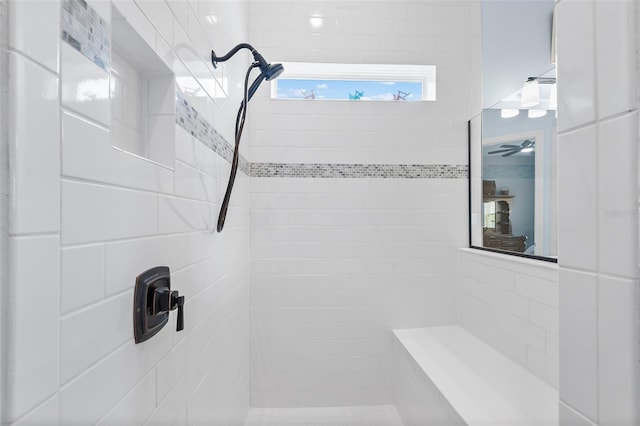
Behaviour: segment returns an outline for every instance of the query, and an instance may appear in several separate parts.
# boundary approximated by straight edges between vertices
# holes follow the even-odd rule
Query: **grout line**
[[[594,0],[591,6],[594,26],[592,42],[593,53],[594,87],[595,140],[595,186],[594,190],[595,198],[595,248],[595,271],[596,275],[595,284],[595,322],[594,326],[595,342],[596,347],[594,355],[595,357],[595,395],[596,407],[594,407],[596,419],[599,423],[601,414],[601,381],[600,376],[601,364],[600,315],[601,303],[599,295],[601,286],[600,279],[601,256],[602,250],[600,243],[600,233],[602,217],[602,213],[600,210],[600,204],[601,196],[599,187],[602,179],[600,167],[601,163],[599,154],[602,148],[601,131],[603,121],[600,117],[599,92],[599,80],[598,63],[599,59],[598,38],[599,33],[598,24],[598,14],[597,2]]]
[[[61,322],[75,316],[91,310],[99,306],[109,303],[114,300],[121,297],[127,293],[131,293],[133,296],[133,290],[132,286],[127,288],[119,291],[108,296],[106,296],[99,300],[91,302],[80,307],[64,313],[61,312],[59,318],[60,322]]]
[[[75,176],[61,175],[61,179],[62,183],[66,182],[86,184],[101,187],[107,189],[111,189],[124,190],[143,193],[151,195],[163,196],[169,198],[175,198],[189,200],[195,200],[190,198],[185,197],[175,196],[169,193],[148,189],[143,189],[135,187],[131,187],[119,184],[111,183],[103,181],[99,181]],[[204,203],[208,203],[201,200],[196,200]]]
[[[59,388],[59,393],[63,391],[77,381],[88,374],[92,371],[99,365],[119,351],[134,341],[133,336],[125,341],[122,342],[111,348],[108,353],[104,354],[100,358],[95,360],[89,364],[82,370],[76,373],[71,377],[67,379],[64,383],[60,383]]]
[[[7,46],[6,51],[20,57],[33,65],[35,65],[39,68],[48,72],[49,73],[54,75],[59,78],[60,74],[56,71],[49,68],[35,59],[30,56],[26,53],[11,46]]]
[[[597,119],[593,119],[595,120],[591,121],[566,129],[557,132],[557,137],[560,138],[560,137],[570,133],[574,133],[588,128],[597,125]]]
[[[11,239],[19,239],[38,238],[61,237],[60,232],[56,231],[51,232],[41,232],[25,233],[13,234],[9,233],[8,236]]]
[[[157,369],[155,366],[154,369],[149,371],[137,382],[115,403],[111,407],[95,424],[100,424],[110,415],[115,411],[119,404],[133,393],[141,384],[145,380],[152,374],[156,374]]]
[[[96,119],[89,116],[83,113],[65,105],[62,99],[61,88],[62,84],[59,84],[60,88],[59,99],[60,101],[61,117],[65,114],[99,128],[107,132],[111,132],[110,126],[96,120]]]
[[[57,391],[52,394],[46,397],[41,401],[34,406],[29,409],[26,413],[15,419],[10,423],[13,425],[20,424],[22,420],[26,418],[44,406],[49,403],[54,399],[58,397],[59,392]],[[59,398],[58,400],[56,405],[59,405]],[[56,423],[57,425],[57,418]]]
[[[10,90],[7,77],[9,73],[9,55],[7,51],[8,43],[8,8],[6,0],[0,0],[0,314],[3,319],[7,318],[13,313],[9,301],[12,291],[9,271],[11,262],[9,258],[10,249],[9,234],[9,219],[10,215],[9,206],[10,202],[9,189],[9,138],[8,125],[9,107],[8,102]],[[9,378],[9,351],[12,335],[7,321],[0,321],[0,424],[8,418],[7,411],[10,405],[9,395],[12,390],[12,382]]]
[[[57,377],[57,392],[60,392],[62,377],[63,342],[62,333],[62,323],[61,319],[63,311],[63,270],[64,266],[63,261],[62,243],[63,221],[62,209],[63,203],[62,178],[63,168],[63,117],[64,111],[62,97],[62,53],[61,40],[57,39],[57,62],[59,70],[57,86],[58,120],[59,131],[58,150],[58,164],[59,168],[58,173],[58,200],[59,222],[58,227],[59,231],[58,252],[59,271],[58,294],[58,316],[57,320],[58,344],[58,351],[56,359]],[[60,398],[59,397],[57,403],[58,423],[60,419]],[[60,4],[58,20],[62,21],[62,7]]]

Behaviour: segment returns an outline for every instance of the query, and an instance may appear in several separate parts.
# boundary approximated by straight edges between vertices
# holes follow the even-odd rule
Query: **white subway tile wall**
[[[558,328],[558,270],[556,264],[495,254],[469,249],[459,250],[458,261],[457,321],[460,325],[505,355],[521,365],[554,387],[558,388],[558,358],[557,354]]]
[[[246,173],[238,176],[224,235],[212,231],[230,164],[175,123],[175,110],[167,110],[167,96],[175,96],[174,89],[151,97],[159,112],[169,118],[162,132],[176,136],[175,158],[168,168],[113,148],[115,135],[112,117],[135,127],[134,115],[111,110],[109,55],[88,58],[62,36],[61,13],[63,5],[85,8],[83,1],[9,1],[9,58],[11,117],[9,130],[11,195],[10,266],[11,277],[8,373],[3,389],[9,396],[4,414],[10,424],[209,424],[242,425],[249,406],[249,182]],[[233,121],[240,98],[236,84],[241,76],[222,67],[215,74],[206,57],[214,44],[224,48],[247,38],[247,4],[214,0],[171,3],[153,0],[87,1],[85,9],[108,28],[114,6],[178,76],[189,73],[194,84],[204,86],[225,76],[228,92],[204,98],[188,93],[184,96],[224,138],[232,141]],[[151,340],[135,346],[132,329],[132,291],[136,275],[157,264],[171,267],[174,288],[186,297],[184,331],[175,333],[175,313],[171,314],[169,324]],[[202,52],[187,57],[186,51]]]
[[[430,2],[194,1],[123,0],[112,3],[175,72],[179,85],[194,84],[183,95],[224,139],[231,142],[246,60],[229,61],[213,71],[206,57],[212,47],[222,54],[239,41],[250,40],[269,61],[290,61],[435,64],[438,68],[438,101],[433,103],[297,103],[269,100],[266,83],[253,100],[241,152],[255,164],[385,165],[401,171],[400,165],[450,166],[452,175],[422,179],[379,179],[359,174],[356,179],[239,176],[224,234],[211,233],[229,170],[229,162],[179,126],[164,124],[177,137],[174,167],[163,167],[111,148],[110,74],[61,39],[60,1],[15,1],[9,1],[9,71],[11,75],[9,145],[12,190],[10,204],[10,313],[6,417],[13,423],[108,424],[242,424],[251,397],[253,406],[367,405],[391,403],[392,328],[452,324],[456,321],[551,384],[560,386],[562,421],[588,424],[623,423],[637,418],[637,324],[638,300],[637,194],[636,73],[630,51],[635,42],[630,0],[610,2],[561,0],[558,5],[560,192],[560,280],[556,268],[456,251],[466,244],[466,180],[466,121],[480,107],[480,10],[477,2],[455,1]],[[151,341],[134,346],[130,333],[131,291],[135,275],[160,263],[172,267],[175,288],[186,295],[186,331],[174,333],[175,313],[168,327]],[[86,3],[109,24],[112,2],[92,0]],[[322,27],[310,30],[310,17],[322,17]]]
[[[556,7],[559,96],[559,213],[560,318],[559,322],[560,410],[562,424],[636,424],[639,414],[638,399],[640,360],[638,344],[638,182],[637,54],[638,35],[633,24],[637,18],[637,4],[629,0],[611,1],[584,1],[560,0]]]
[[[9,90],[9,100],[12,106],[9,110],[8,130],[9,136],[9,154],[13,160],[9,185],[15,191],[9,206],[10,232],[16,234],[55,232],[59,229],[60,215],[59,209],[60,199],[60,161],[50,161],[59,155],[60,143],[60,115],[57,98],[59,80],[58,75],[49,70],[35,64],[16,51],[9,55],[10,72],[15,80]],[[33,122],[33,117],[37,117],[37,123]]]
[[[597,378],[598,364],[598,340],[597,331],[598,327],[597,300],[597,275],[593,273],[569,270],[562,268],[560,274],[560,298],[563,308],[560,312],[560,330],[562,334],[560,341],[560,383],[561,399],[572,407],[579,408],[581,413],[592,419],[597,418],[598,402],[597,390],[598,386]]]
[[[464,192],[465,181],[429,179],[286,179],[252,178],[251,234],[252,308],[252,406],[360,405],[390,403],[391,345],[390,330],[397,328],[455,323],[455,247],[465,243],[466,231],[458,225],[464,220],[466,199],[455,194]]]
[[[392,328],[455,324],[456,249],[466,244],[467,121],[480,106],[480,9],[478,3],[461,1],[433,2],[361,2],[257,1],[249,3],[250,41],[270,62],[291,61],[437,65],[437,101],[420,103],[386,103],[341,101],[299,102],[270,99],[268,87],[257,91],[249,110],[250,157],[252,162],[251,197],[251,304],[252,308],[251,397],[253,407],[286,407],[391,404]],[[311,17],[321,17],[322,27],[311,28]]]
[[[480,47],[479,42],[480,28],[479,5],[472,2],[457,1],[453,2],[433,1],[400,3],[391,1],[373,2],[313,2],[259,1],[250,3],[250,39],[270,61],[292,61],[437,65],[437,102],[397,103],[390,105],[372,102],[313,102],[271,101],[267,89],[259,90],[252,102],[250,131],[252,161],[280,163],[394,164],[467,164],[467,120],[477,108],[481,91],[475,72],[479,72]],[[311,29],[309,19],[313,16],[322,17],[322,27]],[[315,42],[308,41],[311,33]]]
[[[558,201],[558,220],[562,227],[562,232],[566,235],[572,235],[572,238],[558,238],[558,256],[563,265],[570,266],[577,269],[591,269],[597,262],[598,213],[597,208],[597,176],[595,172],[598,166],[597,133],[595,126],[590,126],[562,134],[562,143],[558,143],[558,157],[561,162],[558,172],[558,190],[559,194]]]
[[[555,10],[558,66],[557,72],[558,80],[565,83],[558,85],[558,111],[558,131],[563,132],[578,127],[583,123],[592,122],[596,117],[596,68],[594,38],[595,22],[595,0],[578,1],[570,0],[557,5]]]
[[[48,34],[58,34],[60,30],[60,20],[50,18],[60,14],[61,0],[34,0],[23,2],[14,2],[8,10],[8,32],[11,45],[18,50],[33,58],[38,58],[39,63],[55,73],[59,72],[59,37],[41,38],[39,31],[25,31],[19,24],[27,21],[36,28]]]
[[[17,412],[25,413],[56,393],[59,386],[59,358],[60,342],[59,305],[54,302],[60,299],[59,248],[60,244],[58,235],[44,235],[40,236],[12,236],[9,242],[9,255],[13,260],[9,274],[11,282],[22,284],[15,285],[10,294],[9,304],[12,309],[9,332],[10,344],[6,357],[8,364],[8,383],[3,386],[7,393],[9,414]]]

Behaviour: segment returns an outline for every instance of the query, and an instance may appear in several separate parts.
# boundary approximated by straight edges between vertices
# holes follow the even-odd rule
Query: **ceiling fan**
[[[507,157],[521,152],[524,153],[529,153],[534,151],[535,145],[535,141],[531,140],[525,140],[519,145],[515,145],[509,144],[501,145],[500,148],[505,148],[494,151],[488,152],[488,154],[496,154],[503,153],[501,157]]]

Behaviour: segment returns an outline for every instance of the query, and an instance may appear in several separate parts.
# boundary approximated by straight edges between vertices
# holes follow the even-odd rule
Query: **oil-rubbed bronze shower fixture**
[[[171,290],[170,281],[170,269],[165,266],[158,266],[145,271],[136,278],[134,293],[134,302],[133,311],[135,343],[142,343],[157,334],[168,322],[170,311],[177,309],[177,324],[176,331],[184,330],[184,296],[179,296],[178,291]]]
[[[242,43],[237,45],[226,54],[218,57],[212,49],[211,54],[212,67],[217,68],[217,63],[226,61],[242,49],[249,49],[253,55],[254,59],[246,73],[244,84],[244,95],[237,115],[235,127],[235,143],[234,154],[232,159],[230,176],[218,219],[217,226],[217,231],[221,232],[224,226],[230,198],[237,172],[239,152],[239,146],[246,116],[247,104],[253,96],[262,82],[265,80],[269,81],[277,78],[284,70],[283,64],[273,64],[267,63],[263,57],[254,47],[247,43]],[[250,74],[254,68],[259,68],[261,72],[248,88],[248,82]]]

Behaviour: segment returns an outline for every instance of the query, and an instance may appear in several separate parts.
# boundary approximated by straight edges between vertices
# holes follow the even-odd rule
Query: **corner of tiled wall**
[[[635,21],[637,2],[625,0],[612,2],[563,0],[556,5],[559,96],[559,217],[560,315],[560,400],[561,421],[571,424],[635,424],[638,419],[638,220],[638,193],[637,40]]]
[[[7,309],[6,392],[5,419],[15,420],[39,404],[54,398],[58,388],[59,314],[58,306],[60,283],[59,265],[60,199],[60,132],[58,90],[58,57],[59,41],[58,21],[47,17],[59,14],[59,2],[8,2],[8,71],[9,75],[8,112],[9,195],[9,300],[4,304]],[[20,25],[26,22],[37,27],[41,32],[22,31]],[[43,320],[34,322],[34,317]]]

